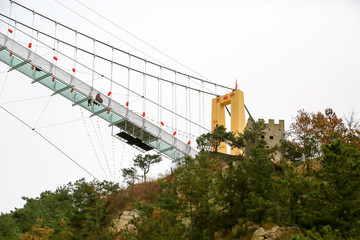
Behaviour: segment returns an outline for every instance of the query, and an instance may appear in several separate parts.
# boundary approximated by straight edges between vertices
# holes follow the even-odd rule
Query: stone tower
[[[285,140],[285,127],[284,120],[279,120],[278,124],[275,123],[274,119],[269,119],[267,124],[263,119],[258,119],[259,122],[263,122],[266,126],[264,130],[265,134],[264,136],[260,136],[267,142],[268,145],[267,148],[272,148],[279,144],[281,140]],[[280,152],[276,152],[273,156],[273,160],[278,161],[276,160],[280,160],[281,156]],[[251,127],[252,123],[253,122],[249,119],[247,123],[246,128],[247,128]]]
[[[266,124],[265,132],[265,136],[262,136],[268,144],[268,147],[271,148],[273,147],[281,141],[279,140],[284,140],[285,138],[285,131],[284,120],[279,120],[279,124],[275,124],[274,119],[270,119],[269,118],[268,123],[264,123]],[[264,119],[258,119],[258,121],[260,121],[264,122]]]

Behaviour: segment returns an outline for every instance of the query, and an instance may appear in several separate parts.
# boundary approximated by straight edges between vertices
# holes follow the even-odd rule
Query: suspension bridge
[[[40,84],[51,90],[53,95],[60,95],[72,102],[72,106],[79,106],[91,113],[90,117],[98,117],[107,122],[112,129],[112,135],[139,150],[143,152],[154,150],[176,161],[188,156],[194,157],[197,153],[195,140],[197,136],[210,131],[211,124],[210,109],[212,99],[221,95],[234,91],[234,89],[166,66],[156,61],[132,54],[50,18],[15,1],[11,1],[11,7],[17,7],[32,17],[32,23],[22,21],[10,15],[0,14],[0,22],[4,31],[0,32],[0,61],[9,66],[8,72],[17,71],[27,76],[32,84]],[[35,19],[41,22],[44,27],[35,27]]]

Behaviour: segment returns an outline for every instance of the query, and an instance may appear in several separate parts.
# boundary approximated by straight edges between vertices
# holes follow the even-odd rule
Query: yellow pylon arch
[[[214,130],[217,124],[226,127],[225,118],[225,106],[231,104],[231,132],[243,132],[245,127],[245,114],[244,99],[244,95],[242,91],[238,89],[228,94],[212,99],[212,131]],[[225,143],[222,143],[219,148],[218,151],[222,153],[227,153],[227,148]],[[239,153],[239,149],[232,149],[231,152],[232,155],[235,155]]]

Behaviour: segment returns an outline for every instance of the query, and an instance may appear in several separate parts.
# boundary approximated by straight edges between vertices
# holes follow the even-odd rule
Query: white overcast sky
[[[128,31],[215,82],[233,87],[237,78],[239,88],[245,93],[245,103],[255,118],[274,119],[285,119],[286,129],[298,110],[322,111],[330,106],[341,117],[354,110],[360,116],[359,92],[360,83],[360,1],[356,0],[299,0],[227,1],[212,0],[152,1],[138,0],[128,1],[116,0],[91,1],[79,0]],[[51,146],[0,108],[0,212],[6,212],[25,204],[20,196],[35,197],[45,190],[53,190],[57,187],[83,177],[89,180],[93,179]],[[87,132],[89,132],[101,164],[105,168],[106,162],[103,155],[107,155],[108,164],[119,180],[119,168],[130,166],[133,155],[139,153],[111,137],[110,130],[104,121],[93,118],[93,123],[81,121],[38,130],[100,179],[106,179],[104,172],[111,175],[106,169],[102,171],[94,152]],[[52,93],[42,86],[30,83],[31,79],[14,71],[6,78],[8,67],[0,62],[0,91],[5,85],[0,104],[34,127],[48,101],[47,97],[31,101],[8,104],[3,103],[33,97],[48,96]],[[118,40],[111,38],[92,25],[53,0],[18,1],[24,5],[56,20],[135,54],[142,54]],[[89,11],[74,0],[60,0],[69,8],[85,16],[132,45],[169,66],[193,74]],[[70,102],[58,96],[51,99],[37,127],[80,118],[80,109],[71,107]],[[170,161],[166,160],[164,164],[156,166],[151,176],[169,171]],[[0,0],[0,12],[9,16],[9,0]],[[94,134],[94,127],[103,142],[105,153],[103,154]],[[14,6],[12,10],[15,16],[20,7]],[[30,17],[27,24],[32,25]]]

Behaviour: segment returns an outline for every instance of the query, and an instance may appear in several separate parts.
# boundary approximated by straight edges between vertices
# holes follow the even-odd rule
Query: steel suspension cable
[[[108,31],[104,28],[94,23],[94,22],[83,16],[56,0],[54,0],[58,3],[75,14],[79,16],[97,27],[105,32],[109,34],[128,45],[129,46],[140,52],[146,56],[154,60],[160,64],[166,67],[166,65],[162,63],[158,60],[150,56],[144,52],[135,47],[123,40],[119,38],[115,35]],[[208,80],[208,82],[214,84],[214,83],[207,78],[203,76],[199,73],[191,69],[185,65],[161,51],[148,44],[144,41],[141,40],[134,35],[126,31],[129,34],[134,37],[138,39],[158,52],[159,52],[173,61],[186,68],[192,72],[198,75],[203,78]],[[111,22],[112,23],[111,21],[105,18],[106,20]],[[114,25],[118,27],[120,27],[118,25]],[[195,82],[196,84],[200,86],[199,84]],[[91,9],[91,11],[93,11],[94,12],[95,11]],[[125,29],[120,28],[122,27],[119,28],[123,30]],[[95,12],[96,14],[101,15],[99,14]],[[175,70],[171,70],[171,71],[175,71],[176,72]],[[171,69],[167,67],[169,70]]]
[[[93,39],[93,58],[92,73],[92,83],[90,97],[92,97],[94,85],[95,77],[95,61],[96,57],[95,50],[95,39]]]
[[[201,122],[201,94],[199,91],[198,100],[198,104],[199,102],[198,107],[199,121],[199,125]],[[201,135],[201,129],[199,126],[199,135]]]
[[[113,171],[114,181],[116,181],[116,168],[115,153],[115,148],[114,137],[111,137],[112,145],[112,150],[113,166]],[[112,127],[112,136],[113,134],[113,125]]]
[[[61,125],[74,122],[87,119],[89,117],[84,117],[86,118],[80,118],[72,120],[65,121],[61,122],[48,125],[38,127],[35,129],[40,129],[52,127]]]
[[[177,113],[177,89],[175,84],[174,88],[175,94],[174,93],[175,103],[175,107],[174,112]],[[175,119],[175,130],[173,131],[177,131],[177,117],[175,116],[174,115]],[[177,75],[175,72],[174,77],[174,82],[177,83]]]
[[[109,169],[110,175],[112,175],[113,181],[115,177],[112,172],[110,166],[108,163],[108,158],[106,152],[106,150],[103,138],[101,129],[100,127],[99,118],[97,117],[96,119],[97,125],[99,132],[100,139],[99,143],[105,157],[105,159]]]
[[[8,79],[9,71],[7,71],[6,74],[4,83],[2,89],[0,93],[0,100],[1,98],[3,93]]]
[[[75,43],[74,54],[73,68],[72,70],[74,78],[76,74],[76,70],[77,56],[77,49],[78,51],[77,44],[77,35],[78,35],[76,31],[75,33],[75,38],[74,45]],[[72,81],[71,82],[72,84]]]
[[[145,113],[146,115],[146,74],[145,74],[147,70],[146,69],[146,63],[145,61],[144,67],[143,82],[143,103],[142,101],[143,108],[143,112],[142,116],[145,118],[146,117]],[[144,126],[144,122],[143,120],[143,124]]]
[[[80,106],[81,118],[82,116],[84,127],[85,125],[86,132],[88,136],[91,146],[93,150],[98,163],[104,174],[106,178],[106,179],[110,179],[109,178],[101,163],[100,159],[94,145],[92,138],[90,134],[90,132],[87,126],[84,115],[82,108]]]
[[[110,90],[108,94],[109,98],[110,96],[110,101],[108,105],[110,106],[110,105],[112,98],[112,94],[113,78],[113,69],[114,65],[113,67],[114,55],[114,50],[112,47],[112,51],[111,64],[111,72],[110,79],[111,77],[110,86]]]
[[[119,174],[119,180],[121,176],[121,169],[122,169],[121,167],[123,166],[123,162],[125,150],[125,145],[127,144],[123,141],[121,141],[123,145],[122,147],[122,151],[120,152],[122,152],[119,166],[119,172],[118,170]]]
[[[160,77],[159,79],[158,77],[158,95],[159,93],[158,98],[158,123],[161,123],[162,119],[162,107],[161,109],[162,103],[162,81],[160,81],[160,78],[163,78],[162,77],[162,67],[160,67],[160,74],[159,72]],[[161,124],[160,125],[161,127]]]
[[[30,43],[31,45],[29,45],[29,49],[30,48],[32,44],[33,42],[33,32],[35,31],[31,30],[31,36]],[[35,20],[35,13],[33,12],[32,27],[33,28],[34,28]]]
[[[188,95],[189,93],[189,101],[188,99],[189,105],[189,110],[188,119],[191,119],[191,93],[189,89],[188,93],[189,91]],[[191,123],[189,123],[189,131],[187,131],[187,133],[191,133]],[[190,76],[189,78],[189,87],[190,85]],[[200,121],[199,124],[200,126]]]
[[[44,108],[36,122],[33,128],[34,129],[36,129],[36,127],[42,117],[44,113],[47,108],[48,104],[49,104],[51,99],[52,99],[52,96],[50,96]]]
[[[18,117],[2,106],[0,106],[0,108],[19,121],[34,132],[51,145],[57,150],[69,159],[83,170],[91,176],[98,181],[100,180],[96,177],[86,169],[80,164],[67,154],[55,144],[52,142],[42,134],[35,129],[34,129],[24,121]]]
[[[215,89],[217,93],[217,85],[215,85]],[[189,103],[190,105],[190,101],[189,99]],[[191,124],[190,122],[190,126],[191,128]],[[190,95],[190,90],[189,93]],[[190,77],[189,76],[189,78],[190,78]],[[187,90],[188,90],[188,89],[187,88]],[[190,96],[189,97],[190,99]],[[246,109],[247,111],[247,108]]]
[[[54,36],[55,40],[54,38],[53,53],[52,64],[55,64],[56,66],[57,61],[54,60],[58,58],[54,57],[56,56],[56,44],[57,40],[56,42],[57,32],[57,22],[55,22],[54,29]]]
[[[202,113],[203,119],[203,126],[205,126],[205,109],[204,105],[205,101],[205,95],[206,94],[202,93],[203,98],[202,99],[202,109],[203,115]],[[202,83],[202,87],[204,90],[204,80]],[[203,133],[205,133],[204,129],[203,128]]]
[[[108,105],[109,107],[112,100],[113,92],[112,94],[113,76],[113,68],[114,52],[114,48],[112,48],[111,66],[111,74],[110,89],[110,93],[109,91],[108,96],[110,97],[110,101],[109,101]],[[113,178],[115,182],[116,180],[116,171],[115,156],[114,141],[114,137],[111,138],[112,144],[112,152],[113,170]],[[112,126],[111,129],[111,133],[113,136],[113,127],[115,126]]]
[[[215,95],[219,95],[217,93],[217,86],[221,87],[225,89],[233,90],[234,89],[228,87],[217,84],[210,81],[206,81],[203,79],[198,78],[193,76],[190,77],[195,80],[204,82],[215,85]],[[43,15],[20,4],[11,0],[11,4],[13,2],[19,6],[40,16],[50,21],[56,22],[56,21]],[[176,72],[185,76],[190,76],[190,75],[171,69],[165,66],[162,66],[165,68],[171,71],[172,71]],[[91,22],[91,21],[80,15],[57,1],[58,3],[62,5],[66,8],[85,19]],[[70,30],[75,31],[77,31],[63,24],[59,24],[62,26]],[[95,40],[102,44],[112,47],[110,45],[98,40]],[[145,61],[147,60],[140,57],[134,55],[134,57],[135,57],[141,60]],[[154,65],[160,66],[160,65],[150,61],[147,61],[150,63]],[[245,108],[249,115],[251,115],[249,111],[245,104]],[[119,52],[128,53],[124,51],[116,48],[116,50],[121,51]],[[101,30],[102,28],[104,32],[109,32],[104,29],[99,26],[98,26]],[[81,33],[84,36],[93,39],[85,34]],[[10,9],[10,17],[11,15],[11,7]],[[193,70],[189,69],[190,70],[194,72]],[[118,39],[122,41],[122,40],[118,38]],[[197,74],[201,76],[201,75],[197,73]],[[95,25],[97,24],[92,23]],[[181,63],[178,64],[182,65]],[[195,83],[198,85],[200,84]],[[144,53],[143,53],[143,54],[147,55]]]
[[[129,103],[130,99],[129,101],[130,87],[130,74],[131,60],[131,56],[129,53],[128,58],[129,56],[128,64],[129,68],[128,69],[128,75],[127,90],[127,101],[126,106],[128,107],[129,105]]]
[[[13,0],[10,1],[10,2],[9,17],[12,17],[11,16],[12,12],[12,8]],[[7,36],[8,38],[8,34],[10,33],[10,20],[11,22],[10,18],[9,19],[8,24],[8,29],[6,37]]]
[[[115,84],[120,86],[128,90],[128,92],[131,92],[140,97],[142,97],[141,95],[134,91],[116,82],[114,82]],[[181,115],[176,113],[175,113],[169,109],[163,106],[159,106],[163,109],[166,110],[171,113],[174,114],[179,117],[184,119],[186,121],[187,119]],[[74,60],[72,58],[63,53],[59,51],[58,52],[67,58]],[[93,71],[97,74],[104,77],[104,78],[109,80],[111,81],[108,77],[104,76],[99,73],[95,71]],[[156,105],[159,105],[154,101],[150,100],[152,99],[146,99],[150,102]],[[91,69],[83,64],[82,64],[77,61],[77,63],[81,65],[90,70],[92,70]],[[197,126],[200,125],[190,120],[187,121],[189,121]],[[48,45],[40,41],[38,41],[44,45],[49,47]],[[130,73],[130,70],[136,71],[136,70],[128,68],[128,72]],[[211,131],[206,128],[202,126],[201,127],[208,131]],[[20,30],[18,31],[20,31],[27,35],[29,35]],[[128,84],[129,86],[130,80],[129,82],[130,78],[129,77]],[[198,89],[194,89],[194,90],[199,91]],[[167,81],[163,79],[162,79],[160,80]],[[153,76],[152,77],[156,78],[157,77]],[[151,75],[148,74],[148,76],[151,76]],[[4,21],[2,20],[0,19],[0,21]],[[129,59],[131,55],[129,55]],[[125,67],[127,66],[121,65]],[[212,95],[214,94],[208,93]],[[174,84],[173,82],[170,83]],[[1,13],[0,15],[2,15]],[[182,86],[181,84],[180,86]]]
[[[58,39],[56,40],[60,42],[67,45],[73,48],[77,48],[77,50],[81,51],[88,54],[101,59],[105,61],[111,62],[112,61],[108,59],[99,55],[97,55],[86,50],[75,46],[74,45],[62,40]],[[218,95],[211,90],[208,91],[202,90],[178,83],[175,83],[178,86],[180,86],[184,88],[188,88],[194,91],[201,91],[209,95],[216,96]],[[144,72],[140,70],[133,68],[117,62],[114,62],[114,64],[127,69],[130,71],[133,71],[142,74],[144,74]],[[145,72],[146,76],[157,79],[159,78],[162,81],[172,84],[175,82],[150,74],[146,73]],[[48,34],[38,30],[36,30],[38,33],[50,38],[55,39],[54,37]],[[17,23],[26,27],[30,29],[32,29],[33,28],[21,22],[17,22]],[[168,69],[169,70],[173,72],[178,74],[182,74],[183,73],[178,72],[174,70]],[[8,17],[0,13],[0,16],[2,16],[6,18],[8,18]],[[127,53],[127,54],[132,57],[136,57],[135,56],[129,53]],[[186,77],[190,76],[188,75],[184,74],[182,75]],[[144,59],[141,60],[146,61],[150,63],[148,60]],[[223,88],[228,88],[222,86],[215,84]],[[11,19],[15,22],[17,20]],[[65,56],[72,59],[64,54],[63,54]],[[167,68],[163,67],[161,68],[165,69]],[[23,33],[27,35],[29,34]],[[47,46],[46,44],[43,45]],[[80,34],[80,32],[77,33]]]
[[[165,56],[175,62],[189,70],[194,73],[210,81],[209,79],[203,76],[199,73],[192,69],[175,59],[170,56],[162,51],[146,42],[130,32],[117,24],[109,19],[100,14],[88,6],[84,4],[78,0],[74,0],[76,1],[94,13],[107,21],[111,23],[117,27],[130,35],[143,43],[151,48]]]
[[[171,117],[171,127],[174,132],[174,112],[175,114],[174,107],[175,97],[174,84],[172,84],[172,93],[171,97],[172,99],[172,103],[171,114],[172,112]]]
[[[217,86],[219,85],[215,84],[215,91],[217,94]],[[37,36],[39,33],[39,31],[37,31]],[[246,107],[245,105],[246,110],[248,110]],[[16,26],[16,22],[15,20],[15,24]],[[169,110],[165,108],[165,109],[169,111]],[[177,72],[176,70],[175,72]],[[227,88],[226,86],[225,88]],[[189,75],[189,77],[190,77],[190,76]],[[189,89],[190,89],[190,88],[189,87]],[[248,113],[249,113],[249,112],[248,111]],[[190,122],[191,122],[191,121],[190,120]],[[205,129],[205,128],[204,127],[204,129]],[[208,129],[208,131],[209,131],[209,130]]]
[[[133,57],[143,61],[146,61],[151,64],[160,67],[161,65],[164,69],[175,72],[181,75],[185,76],[189,76],[193,79],[197,81],[203,81],[209,84],[214,85],[214,84],[225,89],[232,90],[234,90],[232,88],[217,84],[213,82],[209,81],[193,76],[191,76],[188,74],[172,69],[164,65],[155,63],[155,62],[150,61],[143,58],[120,49],[119,49],[115,47],[113,48],[123,53],[132,55]],[[34,12],[38,15],[50,21],[55,22],[57,22],[56,21],[50,18],[31,9],[21,4],[14,1],[15,4],[29,11]],[[88,38],[90,39],[94,39],[94,38],[87,35],[65,25],[60,23],[57,23],[61,26],[75,32],[76,31],[83,36]],[[62,5],[69,10],[73,12],[77,15],[81,17],[90,22],[92,22],[91,21],[80,15],[66,6],[56,0],[54,1],[58,2],[61,6]],[[102,44],[108,47],[114,47],[112,46],[99,40],[95,39],[97,42]],[[96,26],[103,30],[111,35],[113,35],[113,34],[104,29],[100,26],[97,26],[97,24],[93,23]],[[142,52],[134,47],[132,47],[145,55],[147,55],[146,54]],[[121,41],[124,41],[122,40],[116,36],[113,36],[116,38]]]
[[[38,99],[42,98],[49,97],[49,95],[44,95],[46,96],[42,96],[30,98],[17,100],[6,102],[0,102],[1,105],[9,104],[14,103],[22,102],[32,100]],[[1,92],[0,94],[0,99],[1,97]]]

